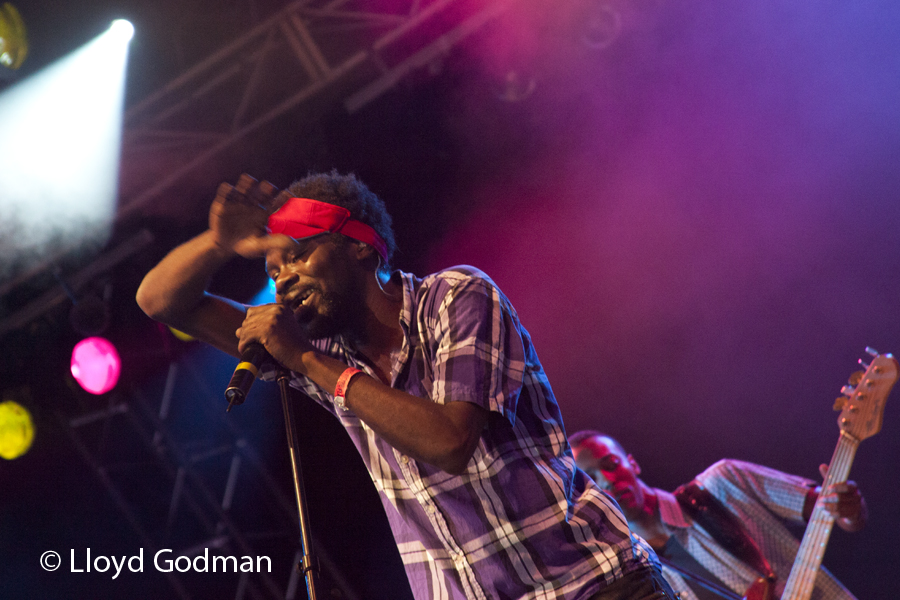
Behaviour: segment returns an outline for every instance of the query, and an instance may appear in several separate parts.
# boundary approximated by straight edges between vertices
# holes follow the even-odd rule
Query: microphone
[[[226,412],[230,411],[233,405],[238,405],[243,403],[250,389],[258,374],[259,368],[269,355],[262,343],[255,342],[248,345],[244,351],[226,390],[224,394],[229,404]]]

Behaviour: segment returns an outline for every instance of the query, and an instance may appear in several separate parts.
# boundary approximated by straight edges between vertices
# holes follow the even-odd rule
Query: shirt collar
[[[413,274],[403,272],[398,270],[391,276],[399,278],[402,289],[402,306],[399,316],[399,323],[404,334],[400,351],[395,360],[392,360],[392,370],[391,379],[393,384],[409,360],[411,353],[410,341],[413,335],[416,322],[414,318],[416,286]]]
[[[410,273],[406,273],[402,271],[396,271],[391,276],[399,278],[402,289],[402,299],[403,303],[400,315],[400,325],[404,332],[406,338],[410,336],[410,326],[413,321],[413,317],[415,288],[414,276]]]

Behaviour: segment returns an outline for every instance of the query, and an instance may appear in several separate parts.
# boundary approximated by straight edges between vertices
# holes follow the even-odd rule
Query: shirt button
[[[410,460],[408,456],[404,455],[401,455],[400,460],[401,464],[405,464],[404,465],[408,464],[409,460]]]

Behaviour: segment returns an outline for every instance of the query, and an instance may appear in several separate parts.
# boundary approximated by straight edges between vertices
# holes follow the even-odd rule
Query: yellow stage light
[[[34,436],[34,426],[30,413],[22,406],[16,402],[8,400],[0,403],[0,457],[9,460],[17,458],[25,454],[31,446]]]
[[[171,327],[168,327],[174,336],[178,339],[182,341],[189,342],[195,340],[195,338],[188,334]]]
[[[16,8],[11,3],[3,3],[0,7],[0,65],[13,69],[19,68],[26,57],[28,48],[25,26]]]

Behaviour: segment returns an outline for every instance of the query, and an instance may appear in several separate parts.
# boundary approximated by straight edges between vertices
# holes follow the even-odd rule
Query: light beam
[[[101,244],[106,241],[114,215],[117,189],[127,45],[134,28],[121,19],[88,44],[0,94],[0,209],[0,278],[66,248],[82,246],[85,242]]]

